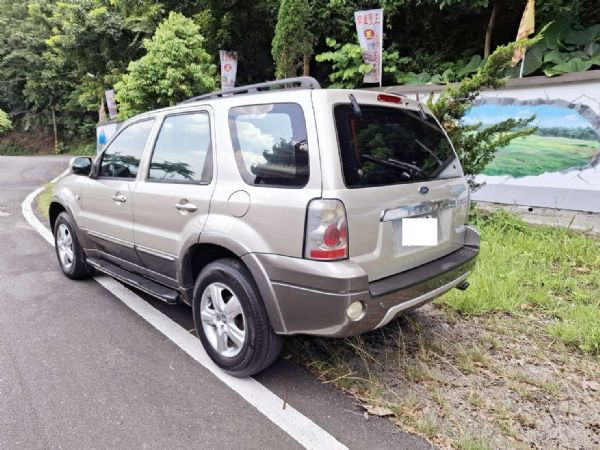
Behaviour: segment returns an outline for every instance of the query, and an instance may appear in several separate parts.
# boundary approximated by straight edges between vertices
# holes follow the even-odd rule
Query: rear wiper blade
[[[442,165],[443,163],[435,154],[435,153],[424,144],[417,139],[415,139],[415,142],[422,148],[426,151],[436,160],[439,165]]]
[[[370,161],[381,163],[392,167],[399,168],[408,169],[416,171],[421,174],[424,172],[418,166],[391,158],[386,158],[378,157],[370,155],[361,155],[361,157]]]

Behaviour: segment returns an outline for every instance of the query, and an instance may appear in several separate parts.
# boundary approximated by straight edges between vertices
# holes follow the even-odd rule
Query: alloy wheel
[[[246,340],[247,333],[245,316],[240,302],[232,290],[223,283],[216,282],[208,285],[202,294],[200,306],[201,320],[204,333],[209,343],[222,357],[234,357],[240,353]]]
[[[74,260],[73,239],[70,231],[68,227],[64,224],[60,224],[57,230],[56,239],[56,244],[60,261],[64,269],[70,270],[73,264]]]

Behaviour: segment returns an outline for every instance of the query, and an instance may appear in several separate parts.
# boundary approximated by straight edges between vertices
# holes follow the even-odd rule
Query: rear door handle
[[[198,209],[196,205],[192,203],[191,203],[186,199],[181,199],[179,203],[175,204],[175,208],[182,212],[193,212],[197,210]]]
[[[113,201],[117,202],[122,203],[126,202],[127,199],[125,195],[121,194],[120,192],[116,192],[112,197]]]

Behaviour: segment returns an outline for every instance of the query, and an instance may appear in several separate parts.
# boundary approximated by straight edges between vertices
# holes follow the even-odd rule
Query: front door
[[[147,269],[173,279],[176,279],[176,267],[183,250],[190,244],[197,241],[208,215],[210,202],[214,186],[211,123],[211,112],[206,109],[183,113],[179,113],[165,117],[159,131],[149,163],[136,186],[133,198],[134,238],[138,255]]]
[[[134,123],[123,129],[110,144],[100,157],[99,166],[96,178],[88,178],[82,183],[81,194],[81,210],[79,222],[81,228],[95,244],[101,256],[109,258],[114,262],[124,261],[140,265],[133,243],[133,189],[136,181],[138,170],[147,141],[155,121],[151,119]]]

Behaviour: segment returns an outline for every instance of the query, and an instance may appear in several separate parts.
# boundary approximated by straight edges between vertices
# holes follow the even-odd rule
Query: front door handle
[[[116,192],[112,197],[113,201],[120,203],[122,203],[126,202],[127,199],[125,195],[121,194],[120,192]]]
[[[186,199],[181,199],[180,202],[175,204],[175,208],[179,210],[181,212],[193,212],[197,210],[198,209],[196,205],[192,203],[191,203]]]

